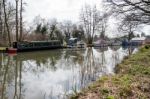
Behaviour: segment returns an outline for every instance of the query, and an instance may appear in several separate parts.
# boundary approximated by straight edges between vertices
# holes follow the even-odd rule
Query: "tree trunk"
[[[0,1],[0,39],[2,39],[3,35],[1,34],[3,34],[2,30],[3,32],[3,27],[2,14],[2,1]]]
[[[23,29],[23,21],[22,23],[23,19],[22,15],[23,9],[23,0],[19,1],[21,2],[20,11],[20,36],[19,41],[22,41],[22,37]]]
[[[10,30],[8,23],[7,15],[6,11],[5,0],[3,0],[3,5],[4,11],[4,15],[6,28],[8,35],[9,45],[11,48],[11,43]]]
[[[16,0],[16,41],[19,41],[18,35],[20,34],[17,32],[19,32],[18,29],[18,0]]]

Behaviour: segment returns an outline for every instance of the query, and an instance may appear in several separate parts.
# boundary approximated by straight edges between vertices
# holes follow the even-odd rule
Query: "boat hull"
[[[13,43],[13,47],[17,49],[17,52],[23,52],[32,51],[47,50],[55,49],[62,48],[62,46],[60,42],[58,41],[51,41],[47,42],[49,41],[45,41],[39,42],[40,41],[36,42],[35,41],[33,42],[15,42]]]

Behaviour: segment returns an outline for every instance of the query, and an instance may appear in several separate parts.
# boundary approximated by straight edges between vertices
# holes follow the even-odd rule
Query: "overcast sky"
[[[77,22],[79,19],[79,14],[81,10],[81,9],[85,4],[96,5],[99,9],[101,5],[101,1],[103,0],[25,0],[25,1],[27,4],[25,8],[25,14],[24,12],[25,20],[30,21],[32,21],[34,17],[39,15],[44,18],[50,19],[51,18],[57,18],[59,22],[60,21],[67,20],[71,20],[75,22]]]
[[[78,22],[79,20],[79,16],[81,9],[81,8],[85,6],[85,4],[96,5],[99,10],[103,9],[102,8],[102,0],[23,0],[28,4],[25,7],[24,17],[24,21],[26,21],[28,23],[32,22],[35,17],[35,16],[39,16],[39,15],[43,18],[50,19],[55,18],[59,21],[70,20],[74,22]],[[110,20],[112,21],[109,21],[111,25],[109,29],[109,34],[117,34],[115,33],[116,31],[115,26],[117,26],[113,23],[115,23],[115,20],[113,19]],[[144,29],[143,27],[143,32],[146,32],[144,33],[149,34],[150,32],[150,27],[145,27]]]

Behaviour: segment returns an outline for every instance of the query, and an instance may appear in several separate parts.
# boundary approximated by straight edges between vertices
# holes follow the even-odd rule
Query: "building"
[[[145,44],[146,42],[146,44],[150,44],[150,35],[148,36],[146,36]]]
[[[130,42],[130,45],[135,46],[137,46],[142,45],[146,43],[146,37],[134,37],[136,38],[132,38]]]

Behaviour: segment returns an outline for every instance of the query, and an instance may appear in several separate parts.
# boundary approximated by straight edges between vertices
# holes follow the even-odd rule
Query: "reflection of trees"
[[[102,48],[98,49],[88,48],[85,53],[85,56],[83,58],[82,65],[79,66],[81,66],[80,69],[80,80],[81,78],[80,82],[81,81],[80,83],[82,88],[89,83],[94,80],[94,81],[102,74],[107,74],[108,72],[106,66],[107,65],[111,65],[113,68],[120,60],[118,49],[121,47],[116,47],[118,48],[112,48],[115,50],[108,50],[108,48]],[[109,52],[112,51],[112,53]],[[112,59],[111,57],[112,54]],[[107,63],[110,62],[112,63]],[[110,55],[110,59],[109,57]],[[106,56],[107,55],[109,56]]]
[[[14,88],[15,86],[14,94],[14,98],[12,99],[21,99],[22,88],[22,84],[23,85],[21,81],[22,77],[22,62],[18,61],[17,56],[15,61],[14,59],[15,63],[15,72],[14,70],[15,74],[15,84]],[[18,91],[19,91],[19,92],[18,93]]]
[[[93,79],[93,74],[94,70],[93,72],[94,68],[94,62],[93,49],[91,48],[89,48],[87,49],[85,54],[86,54],[84,58],[83,65],[82,65],[80,70],[82,71],[80,71],[81,75],[81,86],[82,86],[86,85],[84,84],[88,82],[85,82],[89,80],[89,79]]]
[[[104,67],[106,63],[105,55],[105,51],[102,51],[101,54],[101,66],[103,67],[101,72],[105,73],[104,72],[106,71]]]
[[[34,61],[35,61],[35,63],[37,67],[37,68],[35,69],[40,68],[44,66],[45,68],[49,68],[55,71],[57,68],[56,66],[55,68],[55,66],[57,62],[62,56],[62,52],[61,50],[58,50],[54,51],[46,51],[40,52],[30,53],[32,52],[26,53],[22,53],[17,55],[18,61],[19,61],[29,64],[29,66],[33,67],[31,63],[29,62]],[[32,70],[35,71],[37,70]]]
[[[18,65],[18,62],[12,59],[14,58],[11,56],[10,57],[8,56],[6,57],[5,55],[4,60],[4,65],[2,67],[0,73],[1,71],[1,75],[0,76],[2,80],[1,95],[1,99],[7,99],[11,97],[11,98],[16,99],[21,99],[21,86],[22,88],[21,79],[21,70],[22,72],[21,64]],[[11,85],[12,87],[11,91],[12,90],[14,90],[12,94],[10,90],[11,95],[14,95],[12,96],[6,96],[9,95],[5,92],[9,92],[10,88]],[[18,93],[18,86],[20,90],[19,91]],[[14,84],[13,82],[14,80]]]
[[[101,75],[99,73],[104,70],[103,69],[105,62],[105,55],[104,50],[102,53],[101,50],[96,50],[92,48],[88,48],[85,53],[84,59],[83,61],[83,65],[81,65],[80,69],[80,73],[81,79],[80,77],[81,81],[81,87],[83,87],[89,83],[89,82],[97,80],[95,79]],[[99,57],[98,59],[97,54],[101,56],[102,57]],[[93,52],[97,51],[96,52],[96,53]],[[100,51],[100,53],[98,52],[99,51]]]
[[[120,49],[122,47],[120,46],[110,46],[110,47],[112,51],[116,51]]]
[[[72,89],[76,90],[80,89],[84,87],[92,81],[95,81],[101,74],[105,74],[107,71],[107,66],[106,68],[107,63],[111,61],[112,62],[108,65],[115,65],[118,61],[119,60],[120,62],[120,52],[124,53],[122,49],[118,51],[118,48],[111,48],[111,50],[107,48],[93,49],[95,48],[88,48],[85,50],[67,50],[59,51],[61,50],[53,51],[49,51],[30,53],[21,53],[16,56],[6,57],[4,60],[5,66],[1,66],[0,69],[0,79],[3,78],[2,81],[3,89],[1,97],[4,99],[3,97],[7,97],[6,92],[10,91],[10,87],[13,91],[11,89],[11,96],[18,99],[23,99],[26,89],[23,88],[27,88],[22,81],[22,73],[25,74],[28,72],[33,74],[37,77],[38,76],[42,73],[48,70],[49,72],[53,71],[62,69],[67,74],[71,74],[65,76],[69,77],[64,81],[60,81],[61,84],[64,88],[64,92],[66,92],[66,93]],[[35,64],[37,63],[38,61],[40,65]],[[47,96],[47,92],[46,94],[45,98]],[[49,89],[52,90],[53,93],[53,89]]]
[[[10,59],[8,58],[7,64],[3,66],[5,67],[3,71],[5,71],[1,74],[2,78],[2,82],[1,85],[2,83],[1,87],[2,85],[1,90],[1,99],[4,99],[5,98],[4,95],[6,83],[7,75],[8,72]]]
[[[85,52],[85,50],[82,50],[78,49],[80,50],[70,49],[72,50],[68,49],[70,50],[65,50],[63,56],[62,54],[62,59],[65,66],[64,68],[75,68],[75,66],[79,65],[77,64],[82,65],[83,59],[83,55]]]
[[[123,48],[125,52],[126,53],[128,54],[126,55],[131,55],[133,52],[135,48],[138,48],[135,46],[124,46]]]
[[[61,57],[61,51],[48,51],[44,52],[26,53],[20,53],[16,56],[5,56],[4,63],[5,64],[4,66],[0,65],[0,81],[3,81],[0,84],[0,91],[1,95],[0,99],[6,99],[10,97],[10,98],[15,99],[21,99],[23,98],[23,94],[22,93],[26,90],[21,88],[23,88],[22,77],[22,73],[24,70],[33,70],[35,72],[42,68],[46,68],[46,69],[50,68],[52,70],[56,70],[56,68],[55,66],[57,62]],[[40,65],[35,64],[37,68],[34,68],[33,64],[29,62],[31,61],[30,60],[40,64]],[[27,66],[29,63],[28,69],[26,67],[24,64],[25,62]],[[8,92],[9,94],[9,95],[7,94]],[[1,56],[0,58],[1,60]]]
[[[111,48],[113,52],[112,55],[112,66],[114,66],[120,62],[120,59],[118,49],[121,47],[116,47],[118,46]]]

